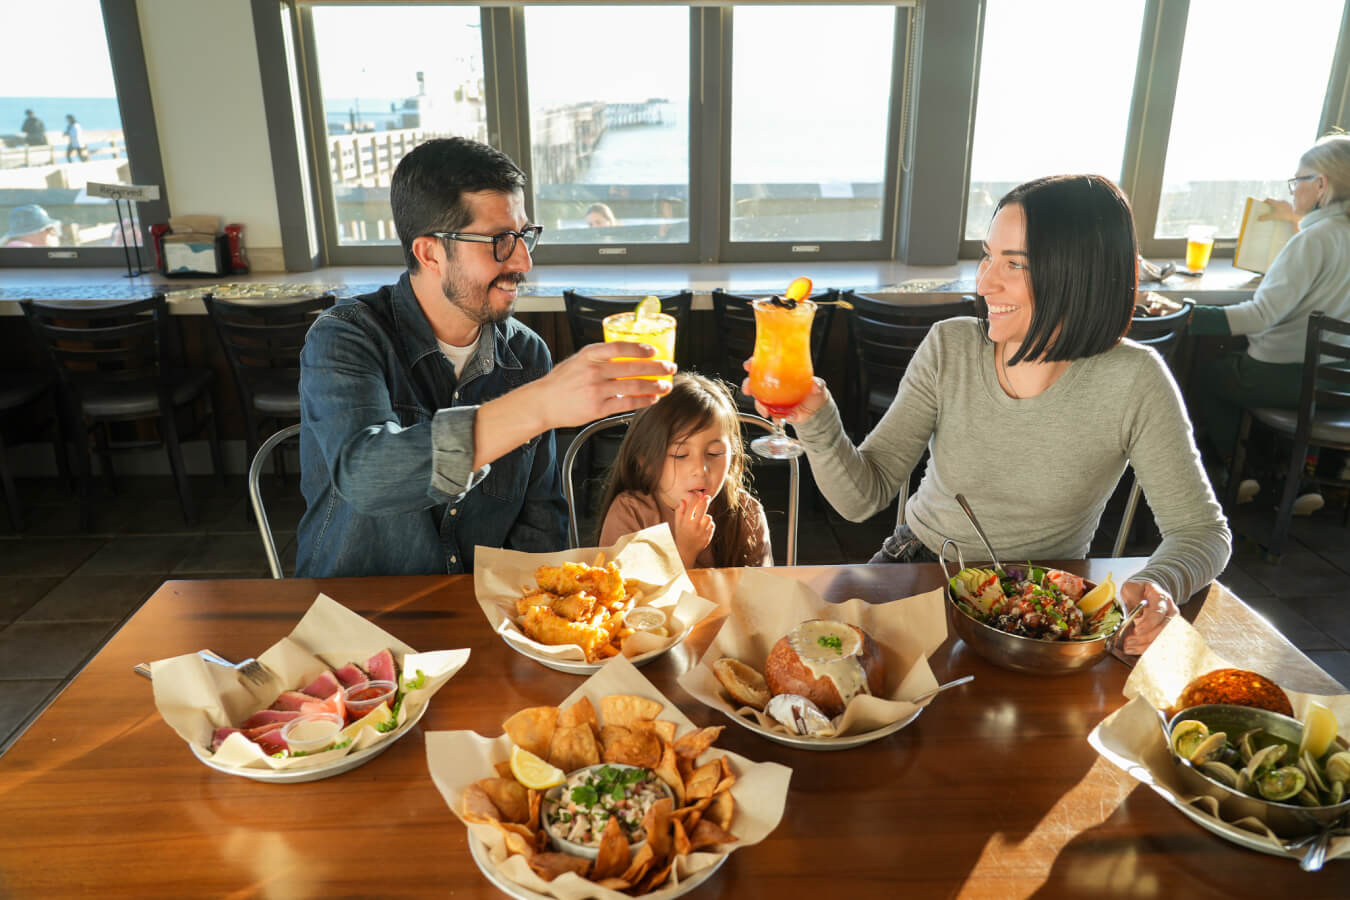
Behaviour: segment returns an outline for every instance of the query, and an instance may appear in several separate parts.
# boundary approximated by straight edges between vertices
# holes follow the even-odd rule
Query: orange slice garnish
[[[812,288],[812,283],[811,279],[804,277],[799,277],[792,281],[784,295],[786,299],[797,301],[804,300],[810,296]]]

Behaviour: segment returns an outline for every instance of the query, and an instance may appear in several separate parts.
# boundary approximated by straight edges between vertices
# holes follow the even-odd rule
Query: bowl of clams
[[[1167,720],[1169,747],[1180,778],[1189,791],[1216,799],[1222,817],[1229,822],[1244,816],[1255,816],[1280,837],[1296,837],[1318,831],[1350,813],[1350,746],[1336,731],[1335,718],[1323,707],[1309,708],[1304,722],[1271,710],[1241,705],[1216,703],[1185,707]]]

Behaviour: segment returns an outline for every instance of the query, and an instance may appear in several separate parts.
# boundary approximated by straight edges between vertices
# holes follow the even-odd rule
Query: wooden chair
[[[746,375],[742,363],[753,354],[755,342],[755,322],[752,304],[758,297],[730,293],[717,287],[712,293],[717,355],[714,368],[717,375],[737,387]],[[812,323],[811,350],[813,360],[820,360],[827,344],[839,294],[836,288],[812,295],[813,300],[829,304],[818,306]],[[753,400],[738,394],[738,401],[745,411],[753,412]]]
[[[1187,299],[1180,311],[1162,316],[1138,316],[1132,319],[1127,337],[1137,342],[1154,348],[1173,371],[1175,377],[1174,361],[1187,331],[1193,304]],[[1121,522],[1111,553],[1113,557],[1122,557],[1126,543],[1131,532],[1142,489],[1137,476],[1133,476]]]
[[[244,303],[221,300],[208,293],[202,298],[216,334],[228,360],[240,399],[245,421],[246,459],[251,461],[257,453],[263,425],[275,426],[300,419],[299,379],[299,356],[308,330],[318,315],[337,301],[332,293],[264,303]],[[279,453],[276,459],[279,474],[284,475],[283,457]]]
[[[564,492],[569,512],[568,536],[570,549],[580,546],[578,505],[573,476],[576,459],[594,436],[615,428],[626,427],[637,413],[630,412],[605,418],[589,424],[575,436],[564,453],[561,470]],[[789,487],[787,509],[786,547],[782,551],[785,566],[796,565],[797,551],[797,524],[800,490],[800,470],[799,459],[789,459]],[[740,422],[770,433],[774,430],[771,422],[757,415],[741,412]],[[600,510],[601,517],[607,511]]]
[[[83,527],[88,531],[93,526],[93,507],[90,493],[92,477],[87,433],[92,429],[108,485],[116,493],[111,451],[163,444],[175,478],[184,520],[194,525],[198,517],[180,447],[179,434],[208,433],[214,472],[224,479],[217,411],[212,397],[213,371],[184,368],[163,293],[145,300],[105,304],[44,304],[29,300],[20,301],[23,311],[47,356],[60,387],[62,411],[75,444]],[[155,420],[159,439],[112,441],[109,423]],[[182,415],[186,415],[187,427],[179,429]]]
[[[1293,441],[1290,461],[1272,535],[1266,549],[1270,558],[1278,563],[1287,542],[1294,501],[1298,494],[1301,480],[1350,488],[1350,481],[1304,475],[1305,460],[1309,446],[1350,451],[1350,321],[1336,319],[1316,311],[1308,317],[1302,387],[1298,408],[1294,409],[1245,408],[1229,475],[1226,504],[1230,508],[1234,505],[1245,462],[1246,445],[1253,422],[1258,422]]]

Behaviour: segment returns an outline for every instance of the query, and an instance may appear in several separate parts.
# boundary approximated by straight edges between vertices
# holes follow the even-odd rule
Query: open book
[[[1266,202],[1247,196],[1233,264],[1235,267],[1263,274],[1269,269],[1275,258],[1295,231],[1294,225],[1287,221],[1273,219],[1259,222],[1259,217],[1270,212],[1272,208]]]

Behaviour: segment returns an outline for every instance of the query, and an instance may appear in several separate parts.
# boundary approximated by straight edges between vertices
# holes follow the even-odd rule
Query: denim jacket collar
[[[391,292],[390,312],[398,340],[402,343],[410,365],[415,366],[431,354],[440,354],[440,348],[433,330],[412,288],[409,273],[404,271]],[[481,328],[474,353],[465,366],[458,381],[465,382],[482,375],[490,374],[497,365],[505,369],[521,370],[523,365],[510,348],[503,328],[495,324]]]

